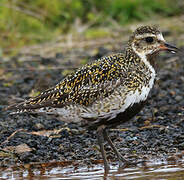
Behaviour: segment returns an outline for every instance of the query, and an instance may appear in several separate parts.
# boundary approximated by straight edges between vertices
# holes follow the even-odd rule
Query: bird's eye
[[[147,43],[152,43],[154,41],[153,37],[146,37],[145,40]]]

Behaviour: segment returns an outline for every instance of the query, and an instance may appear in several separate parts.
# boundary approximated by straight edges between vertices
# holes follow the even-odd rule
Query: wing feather
[[[8,109],[13,109],[19,111],[28,111],[44,107],[62,107],[67,105],[71,103],[75,103],[87,106],[91,104],[97,100],[97,99],[102,98],[109,96],[113,92],[116,87],[120,85],[124,78],[123,75],[127,75],[122,68],[120,61],[122,61],[123,57],[121,53],[118,54],[112,55],[98,60],[90,64],[88,64],[79,69],[74,73],[68,76],[59,83],[54,87],[47,90],[43,92],[39,95],[35,97],[25,101],[19,104],[13,105],[8,107]]]

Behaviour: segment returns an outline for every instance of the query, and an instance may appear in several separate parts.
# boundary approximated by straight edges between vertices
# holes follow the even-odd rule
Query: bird
[[[153,87],[156,77],[156,72],[157,56],[160,51],[166,51],[174,53],[178,52],[178,48],[167,43],[166,42],[160,30],[154,26],[140,26],[131,34],[124,52],[116,53],[100,58],[81,67],[74,72],[67,76],[56,85],[44,91],[37,96],[29,99],[17,104],[9,105],[7,109],[11,110],[15,113],[45,112],[49,114],[58,114],[64,122],[73,122],[97,132],[97,138],[104,164],[104,171],[108,174],[110,168],[104,147],[104,142],[107,141],[121,164],[128,164],[129,162],[120,153],[114,145],[108,134],[108,129],[112,128],[132,119],[144,106],[148,99],[148,95]]]

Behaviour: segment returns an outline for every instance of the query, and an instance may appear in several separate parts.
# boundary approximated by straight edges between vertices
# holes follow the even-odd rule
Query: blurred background
[[[61,36],[73,35],[75,37],[80,34],[83,37],[88,39],[99,38],[110,36],[113,34],[114,29],[122,29],[131,24],[138,22],[153,22],[159,24],[158,20],[164,18],[170,18],[183,15],[184,13],[184,0],[108,0],[35,0],[37,1],[29,0],[0,0],[0,56],[16,54],[22,47],[56,40],[64,41]]]

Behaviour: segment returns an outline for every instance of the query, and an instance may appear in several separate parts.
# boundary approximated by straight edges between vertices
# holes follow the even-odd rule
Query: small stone
[[[63,58],[63,54],[61,53],[56,53],[55,57],[57,58],[55,59],[59,59]]]
[[[178,146],[178,147],[180,150],[184,150],[184,141],[182,144],[181,142]]]
[[[167,161],[172,162],[176,162],[177,158],[176,156],[169,156],[167,159]]]
[[[176,102],[177,101],[180,101],[184,98],[182,96],[178,95],[175,97]]]
[[[36,123],[35,126],[35,128],[39,130],[44,129],[44,125],[40,123]]]
[[[23,153],[32,151],[32,149],[26,144],[21,144],[15,147],[15,152],[18,154],[22,154]]]

